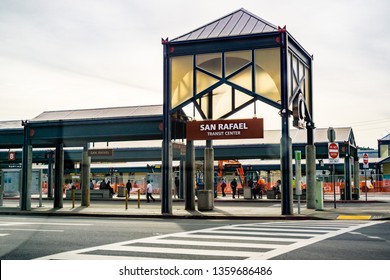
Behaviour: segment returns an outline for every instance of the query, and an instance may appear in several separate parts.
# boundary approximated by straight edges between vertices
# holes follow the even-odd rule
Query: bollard
[[[139,188],[137,192],[138,194],[138,208],[140,208],[140,190]]]
[[[129,209],[128,208],[128,191],[126,188],[125,195],[125,210]]]
[[[73,188],[71,192],[72,204],[72,208],[75,208],[75,191]]]
[[[88,187],[86,190],[87,194],[85,195],[87,196],[86,201],[86,207],[89,207],[90,205],[90,190]]]

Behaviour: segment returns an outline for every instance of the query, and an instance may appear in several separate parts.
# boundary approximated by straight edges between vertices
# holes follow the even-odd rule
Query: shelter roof
[[[21,122],[21,120],[12,120],[10,121],[0,121],[0,130],[11,129],[23,129]]]
[[[261,18],[249,12],[244,9],[240,9],[227,15],[192,31],[183,35],[172,40],[170,40],[174,42],[194,40],[214,38],[226,37],[242,35],[255,34],[277,31],[277,27]]]
[[[45,111],[30,121],[34,122],[47,121],[72,120],[84,120],[117,118],[126,117],[126,118],[146,116],[161,116],[163,113],[163,105],[149,105],[147,106],[137,106],[121,107],[105,108],[89,109],[73,110],[51,111]]]
[[[385,141],[390,141],[390,134],[387,135],[380,139],[378,140]]]

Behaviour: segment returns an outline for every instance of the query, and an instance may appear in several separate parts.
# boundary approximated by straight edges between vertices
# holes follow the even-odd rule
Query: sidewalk
[[[294,215],[282,215],[281,205],[280,200],[265,199],[251,200],[246,200],[242,198],[232,200],[232,197],[219,197],[215,199],[214,208],[212,211],[185,210],[185,204],[183,200],[174,199],[172,205],[172,214],[161,214],[161,201],[158,196],[155,196],[156,202],[146,203],[145,196],[141,196],[140,206],[138,209],[138,200],[134,198],[129,199],[127,210],[125,203],[125,199],[115,197],[109,200],[92,200],[89,207],[82,207],[79,200],[75,200],[75,207],[73,208],[71,200],[63,199],[63,208],[57,209],[53,209],[53,200],[46,198],[42,199],[41,206],[38,198],[33,198],[31,204],[31,211],[21,211],[19,205],[19,200],[16,198],[4,198],[3,202],[3,206],[0,206],[0,215],[27,215],[68,216],[113,217],[146,218],[178,218],[235,219],[332,219],[385,220],[390,220],[390,195],[377,195],[368,197],[366,202],[365,196],[361,196],[359,201],[336,201],[336,209],[334,205],[333,197],[327,196],[325,198],[323,210],[306,209],[306,202],[302,201],[300,205],[300,214],[298,214],[298,204],[294,201],[293,209]]]

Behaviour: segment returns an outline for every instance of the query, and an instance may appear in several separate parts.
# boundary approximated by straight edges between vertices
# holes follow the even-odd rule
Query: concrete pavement
[[[365,201],[365,196],[361,196],[359,201],[336,201],[336,209],[334,206],[334,201],[332,196],[326,196],[324,202],[324,206],[322,210],[307,209],[305,201],[302,201],[300,205],[300,213],[298,213],[298,203],[294,201],[294,215],[282,215],[280,200],[265,199],[252,200],[248,200],[241,198],[233,200],[231,197],[219,197],[215,199],[214,209],[210,211],[185,210],[185,204],[183,200],[174,199],[172,205],[172,214],[162,214],[160,199],[156,195],[156,202],[147,203],[145,197],[141,195],[140,205],[138,208],[138,201],[135,197],[130,199],[126,208],[125,198],[115,198],[107,200],[92,200],[89,207],[80,206],[80,200],[76,200],[73,208],[73,201],[64,199],[63,204],[63,208],[57,209],[53,208],[53,200],[46,198],[40,200],[37,198],[32,198],[31,211],[21,211],[19,205],[19,200],[16,198],[4,198],[3,202],[3,206],[0,206],[0,215],[42,215],[53,216],[57,215],[62,216],[90,216],[142,218],[184,218],[229,219],[347,219],[372,220],[390,220],[390,194],[371,194]]]

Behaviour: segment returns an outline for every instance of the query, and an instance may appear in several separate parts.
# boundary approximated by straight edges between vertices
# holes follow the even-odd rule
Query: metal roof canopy
[[[0,149],[22,148],[23,144],[23,137],[24,133],[23,128],[21,121],[1,121],[0,124]]]
[[[152,105],[148,106],[139,106],[108,108],[76,110],[50,111],[42,113],[33,119],[27,122],[30,129],[30,142],[33,147],[53,147],[59,142],[64,144],[64,147],[79,147],[91,142],[103,142],[162,139],[162,105]],[[0,148],[19,148],[23,147],[23,127],[20,121],[13,121],[11,122],[0,122]],[[174,132],[176,136],[180,138],[184,133],[182,125],[175,120],[173,125],[178,127]]]

